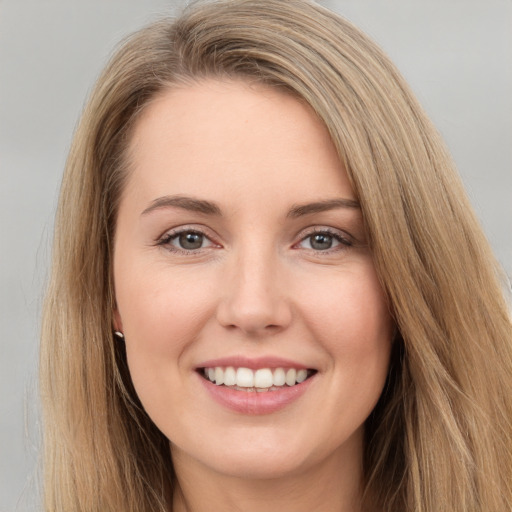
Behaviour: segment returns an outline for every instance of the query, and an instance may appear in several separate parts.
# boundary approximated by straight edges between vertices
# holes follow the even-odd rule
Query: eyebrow
[[[175,207],[208,215],[221,215],[221,209],[216,203],[209,201],[197,199],[190,197],[177,195],[175,196],[166,196],[160,197],[151,202],[150,206],[143,211],[141,215],[145,215],[155,210],[164,208]]]
[[[293,205],[286,216],[290,218],[295,218],[310,214],[317,213],[339,208],[360,209],[360,205],[358,201],[351,199],[340,198],[338,199],[333,199],[304,204],[302,205]]]
[[[207,215],[221,216],[222,212],[219,206],[215,202],[179,195],[172,196],[163,196],[153,200],[149,206],[142,212],[143,216],[155,210],[175,207],[190,211],[201,213]],[[297,218],[306,215],[340,208],[359,209],[360,205],[358,201],[352,199],[338,198],[292,206],[287,214],[287,218]]]

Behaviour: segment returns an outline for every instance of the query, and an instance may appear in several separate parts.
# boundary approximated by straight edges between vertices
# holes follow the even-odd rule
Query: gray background
[[[52,223],[60,178],[73,130],[87,94],[114,45],[126,34],[158,16],[173,11],[183,1],[145,0],[89,0],[81,2],[66,0],[0,0],[0,464],[0,512],[39,510],[37,469],[40,432],[37,396],[37,351],[42,290],[47,276]],[[345,15],[379,42],[400,68],[448,143],[474,205],[498,257],[510,277],[512,269],[512,0],[327,0],[321,3]]]

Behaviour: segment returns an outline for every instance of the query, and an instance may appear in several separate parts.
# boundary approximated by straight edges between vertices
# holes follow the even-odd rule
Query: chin
[[[253,428],[251,429],[236,429],[222,439],[216,436],[215,440],[203,438],[195,444],[194,448],[188,446],[181,450],[177,447],[173,447],[173,455],[180,458],[192,456],[196,463],[218,474],[222,474],[228,477],[255,480],[261,480],[291,477],[302,474],[328,458],[338,450],[329,443],[321,440],[316,443],[309,444],[302,432],[296,432],[295,437],[289,430],[285,431],[265,428]],[[310,433],[310,438],[315,437]]]
[[[306,469],[306,463],[303,459],[296,457],[292,460],[287,460],[282,457],[275,454],[262,454],[261,452],[250,456],[251,457],[234,455],[226,457],[212,468],[215,472],[224,474],[229,477],[251,480],[263,480],[283,478],[301,473]]]

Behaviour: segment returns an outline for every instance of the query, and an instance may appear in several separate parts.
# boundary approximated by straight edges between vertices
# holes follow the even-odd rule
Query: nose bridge
[[[236,327],[247,333],[260,333],[279,330],[287,326],[291,318],[291,313],[285,290],[281,285],[283,273],[280,268],[281,263],[276,250],[269,244],[246,243],[236,251],[230,264],[230,268],[226,272],[223,298],[219,307],[219,320],[225,327]]]

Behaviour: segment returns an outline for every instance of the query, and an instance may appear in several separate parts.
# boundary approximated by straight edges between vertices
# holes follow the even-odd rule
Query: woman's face
[[[137,124],[130,147],[132,169],[121,200],[115,240],[114,276],[117,305],[115,328],[124,332],[129,368],[136,391],[147,413],[170,441],[175,463],[188,463],[219,473],[249,477],[275,476],[303,471],[327,460],[342,464],[361,460],[363,424],[379,398],[387,373],[393,326],[366,242],[361,210],[326,130],[308,107],[289,95],[260,85],[209,80],[191,86],[168,90],[149,105]]]

